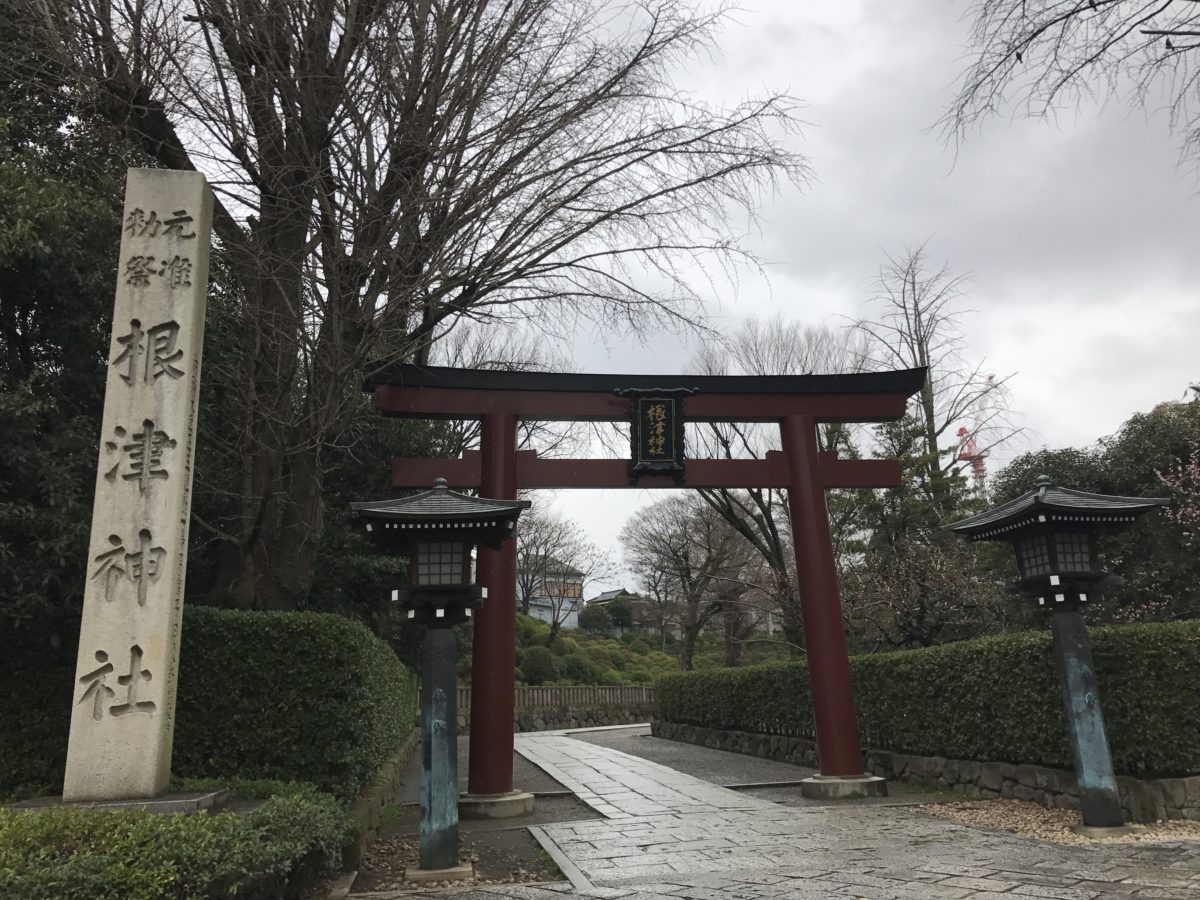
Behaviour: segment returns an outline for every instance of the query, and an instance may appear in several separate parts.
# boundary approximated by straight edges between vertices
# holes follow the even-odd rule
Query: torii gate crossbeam
[[[882,422],[902,418],[909,397],[924,385],[925,369],[843,375],[777,376],[675,376],[559,374],[485,371],[397,365],[376,368],[365,380],[384,414],[417,418],[477,418],[482,422],[481,449],[456,460],[394,459],[391,484],[397,488],[427,488],[437,476],[460,488],[479,488],[483,496],[514,500],[519,488],[674,488],[682,485],[669,475],[632,476],[631,461],[541,459],[532,451],[517,451],[517,421],[629,421],[632,401],[616,392],[634,390],[692,391],[682,403],[688,422],[776,422],[780,428],[782,449],[751,460],[687,459],[684,487],[786,487],[793,532],[821,775],[832,778],[861,778],[863,768],[825,495],[829,487],[886,487],[899,485],[899,464],[894,460],[838,460],[836,454],[818,452],[817,424],[832,422]],[[468,792],[472,795],[494,796],[512,793],[516,548],[510,540],[501,551],[479,550],[477,581],[488,589],[488,601],[475,617]]]

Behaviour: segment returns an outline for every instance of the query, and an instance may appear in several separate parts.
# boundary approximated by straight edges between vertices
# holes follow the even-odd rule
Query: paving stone
[[[782,807],[761,798],[738,794],[655,763],[557,733],[517,734],[517,751],[606,817],[585,822],[542,825],[535,833],[576,866],[587,884],[544,886],[501,886],[437,894],[470,900],[565,900],[570,897],[597,896],[643,900],[656,897],[683,900],[794,900],[861,897],[873,900],[994,900],[999,897],[1083,900],[1109,896],[1177,900],[1200,897],[1200,843],[1064,846],[974,829],[898,807],[855,805]]]
[[[1040,885],[1025,885],[1016,885],[1010,893],[1024,897],[1030,897],[1053,898],[1053,900],[1094,900],[1094,898],[1102,896],[1099,891],[1074,887],[1056,887]]]
[[[977,891],[990,892],[1005,892],[1017,886],[1017,882],[1003,880],[991,878],[978,878],[962,876],[951,876],[938,883],[946,886],[961,887]]]

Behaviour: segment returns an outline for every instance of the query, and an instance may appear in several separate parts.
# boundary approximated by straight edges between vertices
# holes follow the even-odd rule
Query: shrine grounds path
[[[1064,846],[961,825],[919,813],[901,797],[886,803],[797,803],[786,787],[735,791],[712,781],[731,781],[726,754],[644,738],[646,750],[636,744],[646,727],[577,734],[550,732],[517,735],[516,752],[573,793],[603,818],[529,826],[531,831],[570,881],[556,884],[479,886],[421,893],[410,891],[350,895],[357,900],[442,896],[473,900],[562,900],[573,897],[699,900],[757,900],[761,898],[870,898],[874,900],[990,900],[1026,898],[1200,900],[1200,842],[1129,843]],[[741,756],[736,778],[741,784],[780,780],[781,772],[796,773],[796,768]],[[636,756],[616,748],[637,749]]]

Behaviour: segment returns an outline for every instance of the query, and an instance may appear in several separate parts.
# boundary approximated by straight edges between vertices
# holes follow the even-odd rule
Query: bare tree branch
[[[1033,117],[1054,118],[1063,107],[1118,97],[1142,106],[1161,104],[1164,99],[1169,109],[1171,126],[1182,136],[1182,156],[1194,164],[1200,157],[1200,71],[1199,43],[1185,40],[1200,34],[1200,6],[1192,0],[976,0],[971,11],[973,58],[961,77],[958,94],[939,123],[948,139],[961,141],[975,123],[1014,104],[1020,112]]]

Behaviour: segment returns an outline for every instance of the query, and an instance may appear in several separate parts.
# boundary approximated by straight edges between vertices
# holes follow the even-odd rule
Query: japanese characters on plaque
[[[631,417],[631,480],[635,482],[640,477],[646,475],[671,475],[682,485],[685,468],[685,451],[683,405],[685,397],[695,393],[693,389],[664,389],[629,389],[617,391],[617,395],[630,397]]]
[[[204,318],[212,206],[211,191],[198,173],[135,169],[128,176],[90,544],[64,791],[64,801],[145,798],[162,793],[169,778]]]

